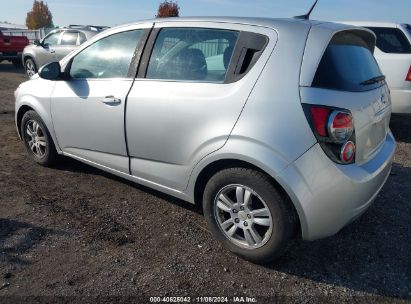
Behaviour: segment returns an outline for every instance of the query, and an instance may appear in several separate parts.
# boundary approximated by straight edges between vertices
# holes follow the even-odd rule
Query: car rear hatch
[[[391,102],[388,88],[379,67],[372,54],[375,47],[375,36],[368,30],[336,24],[327,23],[318,25],[312,27],[308,38],[301,71],[300,88],[301,100],[308,120],[314,133],[326,154],[336,163],[345,164],[355,163],[361,165],[371,159],[380,149],[385,141],[388,132],[391,113]],[[353,159],[343,157],[347,151],[354,152]]]

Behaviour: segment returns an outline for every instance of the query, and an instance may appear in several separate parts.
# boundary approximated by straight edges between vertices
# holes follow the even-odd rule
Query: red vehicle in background
[[[0,30],[0,62],[6,60],[12,62],[15,67],[20,67],[22,64],[22,54],[23,50],[29,43],[28,37],[22,36],[12,36],[4,35]]]

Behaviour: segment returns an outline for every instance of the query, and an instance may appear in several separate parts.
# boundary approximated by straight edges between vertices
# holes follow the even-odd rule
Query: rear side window
[[[312,86],[316,87],[336,90],[357,92],[370,90],[375,88],[381,86],[381,82],[365,83],[370,80],[377,78],[382,75],[378,65],[366,42],[360,36],[347,32],[343,32],[335,35],[328,46],[322,58],[316,73]]]
[[[407,24],[403,25],[405,26],[405,28],[410,35],[411,35],[411,25]]]
[[[409,54],[411,54],[411,45],[404,33],[400,29],[394,28],[390,28],[372,27],[368,29],[373,31],[377,36],[377,40],[376,44],[378,48],[382,51],[386,53]]]
[[[146,78],[151,79],[185,80],[190,81],[224,82],[227,71],[239,33],[235,31],[213,29],[191,28],[166,28],[161,30],[156,40],[149,63]]]

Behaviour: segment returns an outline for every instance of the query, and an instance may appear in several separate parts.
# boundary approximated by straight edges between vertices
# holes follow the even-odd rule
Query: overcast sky
[[[134,21],[153,18],[161,0],[48,0],[47,2],[52,13],[55,25],[82,24],[107,25],[111,26]],[[308,10],[314,0],[179,0],[180,16],[249,16],[272,17],[287,17],[302,14]],[[411,23],[411,0],[319,0],[319,4],[312,15],[312,19],[325,20],[366,20],[391,21],[405,23]],[[0,15],[0,22],[5,21],[24,25],[27,11],[31,9],[33,0],[2,0]]]

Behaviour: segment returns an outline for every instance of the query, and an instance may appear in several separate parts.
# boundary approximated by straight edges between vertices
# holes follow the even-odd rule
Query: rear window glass
[[[411,35],[411,25],[410,24],[406,24],[404,25],[408,33]]]
[[[373,27],[368,29],[372,30],[376,34],[377,40],[376,44],[378,48],[382,51],[386,53],[390,53],[411,54],[411,45],[404,33],[400,29],[394,28],[387,28]]]
[[[370,90],[381,86],[381,81],[370,84],[364,83],[369,80],[374,79],[382,75],[378,65],[366,42],[358,36],[347,32],[343,32],[334,36],[327,48],[318,67],[312,86],[329,89],[356,92]]]

